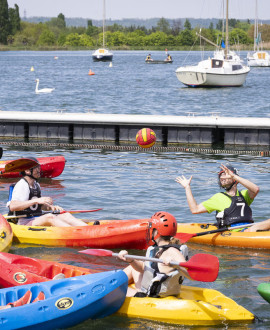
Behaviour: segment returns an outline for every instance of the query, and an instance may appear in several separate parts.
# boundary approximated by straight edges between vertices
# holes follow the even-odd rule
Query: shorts
[[[35,219],[35,217],[31,217],[27,218],[19,218],[17,225],[21,225],[32,226],[32,224]]]

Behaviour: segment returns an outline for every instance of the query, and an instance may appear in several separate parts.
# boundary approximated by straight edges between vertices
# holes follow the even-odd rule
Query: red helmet
[[[158,234],[153,238],[155,239],[161,236],[171,236],[171,237],[175,236],[175,235],[177,231],[177,222],[174,216],[171,214],[167,212],[159,211],[154,214],[151,218],[151,223],[152,225],[150,233],[150,237],[152,238],[153,231],[155,228],[158,232]]]

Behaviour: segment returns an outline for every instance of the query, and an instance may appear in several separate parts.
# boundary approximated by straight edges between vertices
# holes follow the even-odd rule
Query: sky
[[[156,18],[170,18],[174,19],[179,18],[223,18],[222,4],[223,0],[134,0],[106,0],[106,19],[141,18],[139,19]],[[38,16],[57,17],[59,13],[63,13],[65,17],[78,17],[101,20],[103,16],[103,0],[7,0],[9,7],[14,7],[14,3],[18,5],[20,9],[20,16],[25,17]],[[230,18],[243,19],[254,19],[255,15],[255,0],[229,0],[229,14]],[[258,19],[270,19],[270,0],[258,0]]]

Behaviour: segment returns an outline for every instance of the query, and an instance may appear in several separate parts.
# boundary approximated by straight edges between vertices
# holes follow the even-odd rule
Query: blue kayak
[[[19,286],[0,290],[0,307],[19,300],[27,294],[30,289],[32,295],[30,303],[20,306],[4,309],[0,309],[0,329],[37,329],[41,330],[46,329],[50,330],[67,328],[89,319],[103,318],[116,312],[121,306],[125,300],[128,283],[128,279],[125,273],[121,270],[112,271],[80,276],[75,277]],[[42,291],[44,293],[43,300],[34,301]]]

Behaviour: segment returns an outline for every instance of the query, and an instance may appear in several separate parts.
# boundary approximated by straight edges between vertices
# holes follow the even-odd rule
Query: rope
[[[117,145],[95,144],[88,144],[66,143],[57,143],[31,142],[1,142],[1,145],[20,146],[49,148],[54,147],[72,148],[87,149],[101,149],[115,151],[126,151],[149,152],[183,152],[192,153],[215,154],[224,154],[247,155],[253,155],[257,156],[266,157],[270,156],[270,151],[250,150],[227,150],[219,149],[203,148],[172,146],[154,146],[148,149],[144,148],[134,145]]]

